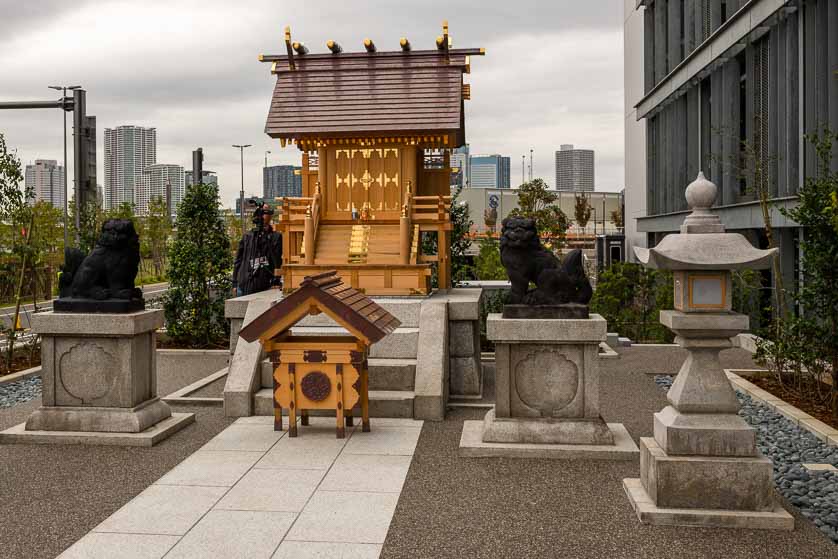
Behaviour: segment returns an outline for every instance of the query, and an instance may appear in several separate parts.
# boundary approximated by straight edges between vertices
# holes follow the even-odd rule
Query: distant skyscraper
[[[278,165],[263,168],[263,198],[273,204],[275,198],[280,197],[298,197],[302,196],[302,182],[301,167],[289,165]]]
[[[452,169],[452,186],[470,186],[468,161],[469,155],[469,146],[467,144],[454,150],[450,156],[450,165]]]
[[[202,184],[209,184],[218,185],[218,180],[217,176],[215,172],[206,170],[202,170],[202,175],[203,177]],[[185,186],[187,187],[192,184],[192,179],[193,171],[188,169],[185,173]]]
[[[25,173],[25,184],[27,188],[31,187],[34,191],[35,197],[35,201],[47,201],[55,207],[63,210],[64,204],[64,167],[57,164],[57,160],[47,160],[37,159],[34,164],[26,166]]]
[[[476,188],[510,188],[510,158],[495,154],[493,155],[479,155],[469,156],[469,166],[468,177],[470,186]]]
[[[142,174],[136,178],[135,203],[135,211],[137,215],[147,215],[149,203],[153,198],[159,197],[166,202],[166,185],[171,184],[171,204],[172,217],[176,216],[178,204],[182,201],[185,190],[184,168],[179,165],[155,164],[146,167]]]
[[[563,191],[594,191],[594,150],[576,149],[570,144],[562,144],[559,151],[555,151],[556,181],[556,189]]]
[[[107,209],[113,208],[125,202],[137,204],[135,197],[136,181],[143,176],[144,169],[156,163],[156,129],[133,126],[120,126],[114,129],[106,128],[104,139],[105,159],[104,164],[105,174],[103,206]]]

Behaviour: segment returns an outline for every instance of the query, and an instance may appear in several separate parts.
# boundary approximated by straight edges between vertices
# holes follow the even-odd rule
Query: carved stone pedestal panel
[[[466,438],[466,431],[475,431],[476,425],[466,425],[463,439],[481,446],[481,451],[494,450],[501,456],[506,451],[516,456],[529,449],[543,457],[549,448],[553,457],[577,457],[582,447],[589,458],[632,459],[637,457],[638,449],[617,424],[606,424],[600,416],[598,350],[600,342],[605,339],[607,327],[604,318],[595,314],[583,319],[511,319],[492,313],[487,320],[487,335],[496,345],[496,405],[483,420],[481,442],[476,444],[471,433]]]
[[[195,419],[193,414],[173,414],[167,404],[159,400],[157,395],[155,330],[163,325],[163,312],[159,310],[144,310],[138,312],[122,314],[50,313],[35,314],[32,318],[33,328],[41,335],[43,392],[42,406],[29,417],[25,424],[26,442],[64,442],[59,433],[72,433],[73,441],[83,439],[94,444],[153,444]],[[116,437],[120,442],[107,441],[105,434],[136,435],[136,441],[129,437]],[[45,441],[32,440],[38,433],[46,434]]]

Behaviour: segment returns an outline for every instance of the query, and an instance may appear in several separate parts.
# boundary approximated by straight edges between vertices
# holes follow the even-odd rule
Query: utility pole
[[[530,149],[530,159],[529,176],[529,180],[532,181],[533,179],[533,149]]]
[[[267,149],[264,156],[265,157],[264,161],[263,174],[263,197],[267,198],[275,193],[272,192],[268,192],[267,188],[268,184],[267,178],[268,154],[273,153]]]
[[[75,213],[76,237],[76,245],[79,243],[79,223],[80,208],[84,207],[84,203],[91,199],[95,202],[96,190],[96,117],[86,115],[86,92],[78,86],[67,86],[66,91],[73,91],[73,98],[64,97],[57,101],[42,101],[0,102],[0,110],[23,109],[59,109],[73,112],[74,138]],[[67,208],[68,194],[66,186],[66,117],[65,120],[65,239],[67,239],[68,226],[67,219]],[[65,90],[65,86],[50,86],[54,89]],[[69,241],[65,241],[66,246]]]
[[[53,90],[62,91],[62,103],[66,103],[63,110],[63,147],[64,169],[63,184],[64,194],[63,215],[64,237],[64,243],[65,251],[68,246],[68,202],[67,179],[67,122],[66,118],[67,114],[66,97],[68,90],[73,90],[78,89],[82,86],[74,85],[76,86],[48,86],[48,88]]]
[[[526,182],[525,177],[525,155],[522,154],[522,177],[521,184],[523,184]]]
[[[242,235],[246,234],[245,219],[245,210],[244,193],[243,170],[243,150],[248,147],[253,146],[250,144],[246,144],[244,145],[233,145],[232,147],[240,149],[241,173],[241,180],[240,203],[240,208],[242,231]]]

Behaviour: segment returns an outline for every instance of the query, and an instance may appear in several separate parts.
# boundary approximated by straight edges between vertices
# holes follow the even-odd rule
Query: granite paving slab
[[[354,455],[347,452],[347,441],[361,432],[354,427],[347,430],[347,439],[336,439],[333,418],[311,418],[309,426],[300,426],[298,437],[290,438],[286,432],[273,432],[273,421],[243,417],[228,427],[76,543],[74,549],[77,557],[103,558],[122,557],[112,547],[139,534],[159,534],[162,539],[136,546],[139,557],[194,558],[268,558],[292,555],[298,557],[377,557],[386,536],[421,428],[421,422],[393,422],[365,434],[363,444],[355,446]],[[393,445],[395,454],[385,452]]]

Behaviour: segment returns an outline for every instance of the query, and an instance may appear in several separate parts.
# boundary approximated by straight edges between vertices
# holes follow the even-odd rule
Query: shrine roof
[[[330,271],[320,274],[306,277],[297,289],[252,321],[240,331],[240,336],[249,342],[266,337],[274,337],[289,329],[305,316],[309,314],[311,299],[320,308],[328,314],[342,327],[365,338],[368,343],[375,343],[393,331],[401,324],[399,320],[362,293],[342,282],[336,271]]]
[[[483,49],[451,49],[446,51],[434,50],[371,52],[262,56],[261,61],[273,62],[272,71],[277,78],[265,130],[270,137],[286,139],[321,137],[386,136],[401,134],[456,134],[457,139],[464,138],[463,89],[463,73],[469,73],[469,56],[483,54]]]

